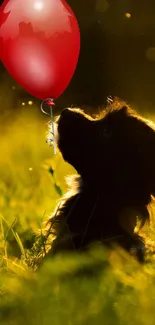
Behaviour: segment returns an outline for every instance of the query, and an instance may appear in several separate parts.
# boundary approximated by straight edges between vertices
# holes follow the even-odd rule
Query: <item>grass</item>
[[[41,228],[42,221],[46,220],[55,207],[56,202],[66,189],[64,176],[75,172],[68,164],[64,163],[60,155],[53,156],[53,149],[48,147],[45,141],[46,123],[48,119],[38,113],[36,109],[27,111],[26,106],[22,112],[6,125],[2,125],[0,137],[0,146],[1,150],[0,161],[0,324],[23,325],[65,325],[89,325],[94,324],[119,325],[154,325],[155,313],[154,309],[155,289],[155,269],[153,257],[149,263],[142,267],[122,251],[118,250],[110,254],[99,246],[94,248],[86,255],[79,256],[79,254],[45,259],[37,271],[30,267],[38,253],[39,244],[29,251],[34,242],[37,229]],[[154,241],[154,228],[152,227],[151,236]]]

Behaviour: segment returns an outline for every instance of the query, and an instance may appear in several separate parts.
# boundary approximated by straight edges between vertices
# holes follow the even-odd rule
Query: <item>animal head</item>
[[[65,161],[72,165],[81,177],[84,186],[96,192],[101,197],[107,198],[111,203],[122,207],[122,211],[128,207],[134,207],[135,211],[139,210],[144,222],[149,218],[147,207],[151,200],[151,196],[155,194],[155,128],[153,124],[141,116],[124,103],[116,100],[100,113],[93,118],[86,114],[81,109],[68,108],[63,110],[57,121],[58,139],[58,147]]]
[[[100,189],[104,186],[120,190],[124,193],[127,189],[133,191],[145,189],[145,191],[155,193],[155,182],[153,182],[155,162],[155,130],[149,121],[141,117],[128,106],[118,102],[114,103],[103,112],[94,118],[87,115],[79,109],[64,109],[61,114],[57,122],[58,126],[58,146],[65,161],[72,165],[86,182],[95,186]]]

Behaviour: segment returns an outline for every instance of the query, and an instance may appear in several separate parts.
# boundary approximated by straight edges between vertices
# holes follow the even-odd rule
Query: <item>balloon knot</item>
[[[53,100],[54,99],[49,99],[45,100],[46,104],[50,106],[55,106],[55,104]]]

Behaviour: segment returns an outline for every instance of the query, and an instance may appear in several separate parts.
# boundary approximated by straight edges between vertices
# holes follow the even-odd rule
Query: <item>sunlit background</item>
[[[107,258],[106,252],[98,250],[87,258],[83,257],[63,260],[58,258],[47,265],[36,274],[31,274],[25,261],[28,256],[30,262],[36,252],[28,253],[34,242],[37,230],[42,228],[42,223],[54,209],[56,202],[66,190],[65,175],[75,173],[72,167],[65,163],[59,154],[53,156],[53,148],[49,148],[45,141],[48,118],[40,111],[40,101],[26,93],[9,75],[1,63],[0,65],[0,324],[25,325],[29,324],[38,325],[68,325],[100,324],[113,325],[154,325],[155,314],[154,309],[155,286],[154,281],[155,275],[154,262],[141,267],[123,253],[119,254],[115,253]],[[140,113],[155,120],[155,0],[67,0],[77,16],[81,32],[81,51],[77,69],[69,86],[62,96],[57,100],[54,115],[58,115],[65,106],[84,105],[87,112],[97,112],[100,105],[105,104],[107,96],[117,96],[128,102]],[[95,260],[96,265],[94,269],[98,272],[104,265],[104,271],[99,277],[97,272],[94,279],[88,277],[78,282],[72,275],[83,266],[92,265]],[[150,241],[155,239],[154,227],[149,230]]]

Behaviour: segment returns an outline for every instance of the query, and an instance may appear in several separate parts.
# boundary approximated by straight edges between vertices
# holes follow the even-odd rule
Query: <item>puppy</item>
[[[89,245],[95,242],[100,242],[109,247],[115,243],[119,245],[129,252],[134,252],[140,262],[144,262],[145,250],[145,245],[144,240],[134,231],[138,220],[142,227],[150,219],[148,206],[151,202],[151,198],[155,193],[155,129],[153,123],[143,118],[122,101],[115,100],[101,113],[93,118],[87,115],[79,109],[74,109],[68,108],[63,110],[60,116],[57,120],[57,129],[58,135],[57,144],[64,160],[74,167],[78,175],[72,178],[70,185],[71,190],[62,198],[48,222],[47,231],[51,231],[54,236],[51,251],[53,254],[63,251],[81,251],[87,249]]]

